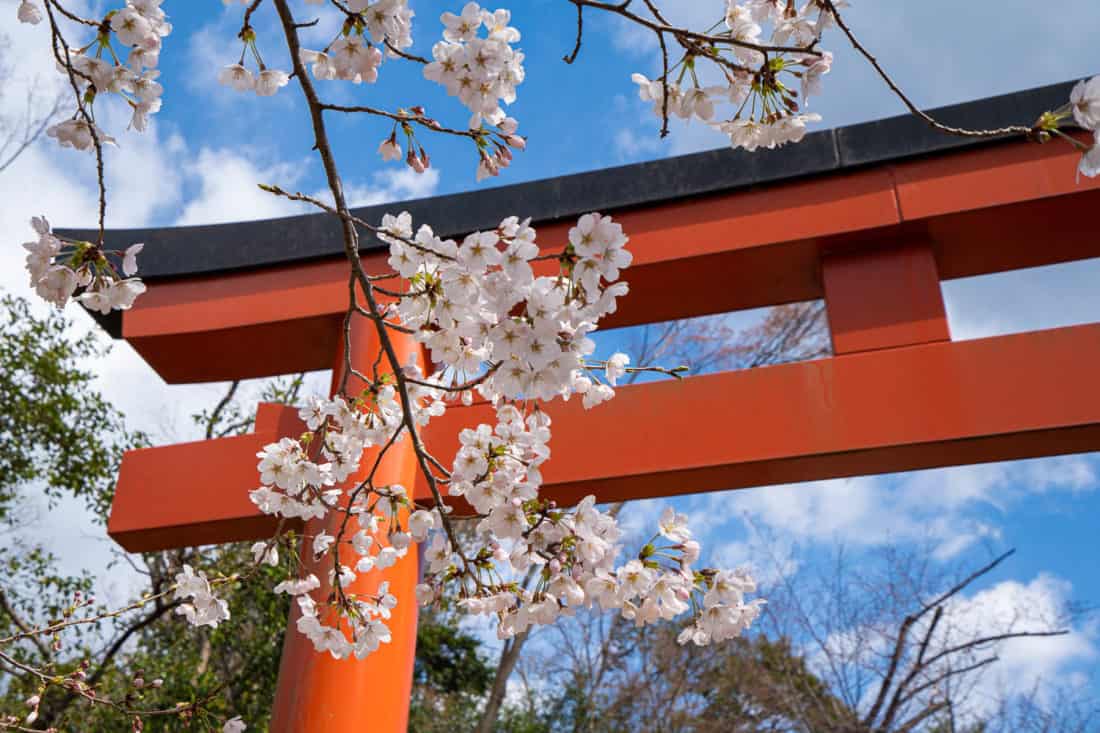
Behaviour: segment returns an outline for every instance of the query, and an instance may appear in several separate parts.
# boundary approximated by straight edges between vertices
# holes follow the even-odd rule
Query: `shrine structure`
[[[546,464],[544,493],[565,504],[593,492],[603,502],[1100,450],[1100,391],[1094,386],[1100,357],[1100,323],[952,342],[941,292],[940,281],[1100,256],[1092,206],[1100,206],[1100,181],[1074,180],[1078,155],[1062,142],[1040,145],[1020,140],[978,141],[945,136],[907,116],[811,134],[799,145],[753,153],[725,149],[553,179],[355,210],[367,222],[406,209],[445,238],[494,227],[506,215],[531,216],[547,250],[565,242],[569,220],[589,210],[613,214],[628,234],[635,264],[624,274],[631,291],[604,325],[620,327],[824,298],[834,351],[830,358],[625,387],[613,401],[585,413],[578,400],[553,404],[553,459]],[[150,287],[131,310],[97,319],[113,337],[125,339],[166,382],[174,384],[250,378],[332,368],[338,384],[348,275],[337,221],[320,214],[257,222],[107,232],[112,248],[143,240],[142,275]],[[251,435],[130,451],[123,461],[108,530],[131,553],[270,537],[277,521],[256,511],[247,494],[258,485],[255,455],[262,445],[302,431],[294,409],[261,404]],[[286,637],[272,731],[398,732],[406,726],[415,644],[415,552],[385,573],[401,603],[393,621],[393,642],[365,660],[336,661],[314,650],[292,627]],[[988,128],[1017,123],[1064,104],[1071,85],[1061,84],[934,111],[947,124]],[[434,455],[453,456],[460,427],[493,421],[488,405],[451,408],[423,431]],[[394,450],[385,479],[414,486],[417,499],[429,496],[409,454]],[[368,364],[378,352],[371,328],[357,326],[352,334],[353,363]],[[385,271],[386,251],[375,241],[362,249],[368,274]],[[400,350],[417,355],[417,344],[399,339]],[[90,239],[91,232],[68,230],[64,236]]]

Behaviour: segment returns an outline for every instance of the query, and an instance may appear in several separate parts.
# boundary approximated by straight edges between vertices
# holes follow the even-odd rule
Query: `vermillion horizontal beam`
[[[1093,236],[1091,219],[1079,213],[1100,206],[1100,179],[1075,183],[1076,154],[1066,146],[1019,143],[974,149],[856,171],[803,179],[784,184],[613,211],[630,236],[636,263],[624,273],[632,291],[603,325],[612,328],[823,297],[820,258],[877,246],[916,243],[930,247],[940,278],[947,279],[1100,256],[1100,238]],[[339,259],[297,265],[157,282],[122,318],[122,334],[168,383],[177,383],[266,376],[328,367],[347,302],[348,265]],[[571,222],[538,223],[540,244],[549,250],[564,245]],[[375,252],[364,257],[369,272],[385,271],[385,255]]]
[[[552,404],[553,454],[545,470],[545,495],[570,504],[591,493],[604,502],[1100,450],[1100,391],[1094,388],[1095,363],[1100,363],[1100,323],[969,341],[933,343],[622,388],[614,400],[588,412],[576,401]],[[126,455],[109,527],[110,536],[131,551],[261,537],[275,525],[257,514],[246,493],[258,483],[251,454],[280,431],[273,430],[265,434],[130,452]],[[425,435],[430,450],[444,462],[454,455],[459,428],[493,419],[489,405],[452,409],[431,423]],[[426,486],[416,486],[416,496],[426,498]]]

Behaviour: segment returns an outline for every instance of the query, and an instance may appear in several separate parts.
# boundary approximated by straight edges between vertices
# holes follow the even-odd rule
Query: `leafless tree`
[[[26,86],[25,102],[20,109],[9,114],[0,114],[0,174],[5,170],[40,137],[59,112],[65,95],[36,79]],[[6,89],[10,88],[14,69],[4,60],[11,58],[9,39],[0,34],[0,102]]]
[[[1085,733],[1100,721],[1100,701],[1080,691],[1038,684],[1026,690],[997,688],[988,673],[1011,641],[1063,635],[1070,618],[1041,618],[1021,607],[1010,618],[973,605],[976,588],[1012,555],[1006,552],[969,571],[939,562],[930,547],[882,548],[874,559],[856,558],[839,545],[807,567],[791,572],[789,561],[769,541],[764,553],[782,575],[763,593],[771,600],[758,633],[700,655],[676,644],[676,627],[662,626],[637,629],[622,620],[584,613],[554,629],[554,636],[531,648],[518,674],[532,689],[568,689],[568,700],[543,701],[543,706],[559,706],[564,729],[596,733],[625,729],[674,733],[836,732],[841,733],[987,733],[1014,732]]]

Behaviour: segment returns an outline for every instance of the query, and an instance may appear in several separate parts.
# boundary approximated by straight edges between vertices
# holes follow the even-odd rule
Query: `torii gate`
[[[1100,182],[1075,183],[1076,154],[1065,145],[1012,142],[978,143],[940,136],[909,116],[809,135],[802,144],[763,154],[721,150],[555,179],[359,210],[368,222],[404,207],[445,237],[492,227],[510,212],[533,216],[543,243],[564,242],[568,218],[593,209],[614,214],[629,235],[636,262],[625,275],[632,289],[606,326],[626,326],[824,297],[835,355],[831,358],[622,388],[616,400],[585,413],[577,400],[553,406],[553,459],[545,466],[545,492],[564,504],[594,492],[602,502],[1100,450],[1100,391],[1093,386],[1100,352],[1100,323],[959,342],[951,342],[939,281],[1100,256],[1100,240],[1088,212],[1100,203]],[[99,319],[112,336],[125,338],[169,384],[248,378],[343,366],[340,331],[348,290],[337,225],[326,215],[222,225],[108,232],[109,246],[144,240],[143,275],[153,285],[132,310]],[[128,452],[124,458],[107,531],[131,552],[270,537],[277,522],[257,512],[246,492],[258,485],[254,455],[261,445],[302,430],[293,409],[261,404],[253,434]],[[365,661],[337,661],[318,653],[291,627],[286,637],[272,731],[404,731],[414,657],[416,560],[411,556],[385,573],[400,600],[391,643]],[[996,128],[1059,106],[1068,98],[1068,83],[938,110],[936,116],[951,123]],[[492,420],[487,405],[452,408],[425,430],[425,439],[437,456],[453,454],[460,427]],[[388,479],[414,486],[417,499],[428,495],[407,454],[394,450]],[[368,365],[377,352],[371,333],[357,327],[352,336],[353,361]],[[386,269],[383,249],[363,250],[368,273]],[[595,462],[587,446],[594,435],[608,447]],[[419,347],[407,339],[398,348],[416,354]]]

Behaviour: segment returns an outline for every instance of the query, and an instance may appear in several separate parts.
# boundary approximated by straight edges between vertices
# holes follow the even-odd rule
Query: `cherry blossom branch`
[[[396,47],[389,39],[385,39],[384,42],[385,47],[393,54],[407,60],[426,65],[430,63],[430,62],[427,58],[406,52]]]
[[[167,589],[158,593],[148,595],[112,611],[105,611],[91,616],[69,619],[52,623],[41,627],[33,627],[28,631],[23,629],[19,633],[0,638],[0,646],[4,646],[23,639],[27,639],[37,636],[49,636],[72,627],[99,623],[103,621],[121,616],[127,613],[163,599],[171,594],[176,590],[177,586],[173,585]],[[234,574],[209,581],[212,587],[233,582],[245,579],[247,575]]]
[[[385,324],[381,322],[380,309],[371,289],[372,285],[363,270],[359,254],[358,232],[346,203],[342,183],[328,137],[323,115],[324,110],[300,56],[300,44],[294,19],[286,0],[273,0],[282,24],[297,80],[309,107],[315,140],[315,148],[320,156],[330,190],[334,197],[335,209],[342,226],[345,253],[354,274],[359,281],[370,310],[377,318],[375,324],[381,346],[393,370],[403,411],[403,422],[408,432],[419,464],[438,507],[442,510],[445,506],[433,473],[429,468],[425,450],[412,416],[411,400],[401,364]],[[453,528],[441,510],[443,527],[456,551],[460,552]]]
[[[566,0],[578,6],[589,7],[620,16],[659,35],[668,33],[678,40],[682,38],[706,44],[716,45],[728,45],[764,53],[793,53],[820,56],[821,52],[815,49],[816,42],[805,46],[791,46],[779,44],[762,44],[731,38],[731,36],[698,32],[685,28],[674,26],[662,20],[659,12],[655,13],[657,20],[651,20],[629,10],[630,2],[611,3],[598,0]],[[652,13],[654,7],[647,3]]]
[[[347,209],[343,212],[315,197],[298,192],[291,193],[276,185],[268,184],[258,184],[259,188],[269,193],[291,200],[310,204],[351,224],[360,226],[376,235],[381,234],[396,239],[409,246],[444,260],[452,261],[454,257],[434,250],[411,238],[387,231],[368,222],[353,214]],[[391,279],[399,276],[397,272],[390,272],[379,275],[367,275],[360,267],[359,271],[352,271],[356,277],[363,276],[373,288],[386,295],[393,295],[396,291],[384,290],[376,287],[373,283],[377,280]],[[360,308],[361,315],[373,317],[370,313]],[[358,236],[355,241],[358,247]],[[399,296],[407,296],[407,294],[399,294]]]
[[[28,622],[20,616],[12,606],[7,596],[2,587],[0,587],[0,609],[7,614],[15,625],[18,630],[24,634],[24,638],[29,638],[38,649],[39,653],[48,660],[52,655],[50,648],[41,637],[41,635],[35,633]]]
[[[832,0],[821,0],[830,11],[838,27],[847,38],[855,50],[864,57],[888,87],[903,103],[910,112],[938,131],[953,136],[985,138],[1016,134],[1033,136],[1037,130],[1032,126],[1015,125],[990,129],[976,129],[953,127],[940,122],[918,107],[902,90],[885,70],[874,55],[861,43],[839,12]]]
[[[220,693],[225,684],[218,686],[209,693],[190,703],[179,703],[171,708],[149,709],[139,709],[131,708],[121,702],[96,695],[93,689],[82,682],[72,674],[62,677],[44,672],[32,666],[22,662],[0,650],[0,659],[7,664],[36,678],[45,686],[61,686],[72,691],[94,705],[110,707],[127,716],[146,717],[156,717],[184,715],[201,711],[206,703]]]
[[[47,0],[47,4],[53,3],[59,13],[75,22],[93,27],[97,27],[101,24],[94,20],[81,17],[63,7],[57,0]]]
[[[86,125],[91,136],[96,160],[98,196],[98,235],[97,246],[102,247],[105,235],[106,191],[104,171],[103,144],[93,118],[87,109],[76,79],[77,75],[83,78],[95,89],[93,81],[86,75],[74,69],[70,53],[70,48],[61,31],[54,15],[54,7],[60,13],[78,22],[89,24],[87,20],[74,16],[63,8],[58,0],[47,0],[44,4],[50,24],[51,40],[54,57],[65,70],[76,101],[78,112]],[[58,48],[59,44],[64,53],[63,59]],[[91,25],[99,26],[92,21]]]
[[[392,112],[368,106],[360,105],[349,106],[330,103],[321,103],[321,109],[345,113],[363,113],[379,116],[390,119],[402,124],[415,123],[431,131],[464,137],[477,141],[489,134],[498,134],[480,129],[461,130],[442,126],[437,121],[422,114],[412,113],[401,110],[397,112]]]

